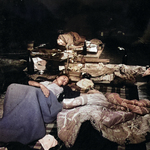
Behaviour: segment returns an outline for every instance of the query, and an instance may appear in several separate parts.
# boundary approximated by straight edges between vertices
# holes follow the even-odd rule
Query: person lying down
[[[80,93],[79,92],[71,91],[71,88],[67,87],[67,85],[69,81],[69,79],[67,75],[61,75],[56,78],[53,82],[49,82],[47,81],[39,83],[34,81],[28,81],[28,85],[14,83],[8,86],[4,100],[3,111],[3,115],[1,119],[0,117],[0,143],[6,145],[6,143],[13,142],[18,142],[27,145],[33,142],[41,139],[41,143],[46,133],[45,124],[50,123],[56,120],[57,115],[62,109],[62,103],[57,100],[61,100],[64,96],[70,98],[71,96],[75,97],[80,95]],[[56,146],[57,142],[52,136],[48,136],[53,142],[52,144],[51,142],[51,147]]]
[[[68,76],[64,75],[59,76],[52,82],[47,81],[39,83],[34,81],[28,81],[28,85],[18,84],[12,83],[7,89],[4,101],[4,109],[3,116],[0,120],[0,142],[5,144],[11,142],[18,142],[27,145],[31,143],[39,140],[39,141],[45,150],[57,145],[56,139],[51,135],[46,135],[46,131],[45,124],[47,124],[55,121],[58,113],[62,111],[63,105],[62,100],[67,98],[69,99],[73,98],[80,97],[81,93],[80,92],[72,91],[68,84],[69,80]],[[98,92],[97,90],[93,90],[88,92],[93,94]]]
[[[8,86],[4,100],[3,115],[0,119],[0,143],[3,143],[5,145],[10,142],[18,142],[22,144],[27,145],[35,141],[39,141],[45,150],[49,148],[57,145],[57,141],[54,137],[50,135],[46,135],[46,130],[45,125],[52,122],[56,120],[58,113],[63,110],[62,100],[65,98],[74,98],[80,96],[80,92],[74,91],[68,86],[69,79],[67,75],[60,75],[52,82],[47,81],[39,83],[34,81],[28,81],[28,85],[22,84],[18,84],[14,83]],[[46,141],[50,141],[49,145]]]

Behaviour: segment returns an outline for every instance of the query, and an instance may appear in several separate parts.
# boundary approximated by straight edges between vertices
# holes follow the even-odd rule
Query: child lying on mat
[[[45,124],[52,123],[55,119],[56,121],[57,113],[61,111],[63,106],[62,105],[61,101],[65,98],[74,98],[79,96],[81,92],[72,91],[70,87],[66,85],[69,83],[69,78],[65,75],[61,75],[56,78],[53,82],[49,82],[47,81],[39,83],[34,81],[28,81],[29,85],[17,84],[11,84],[7,89],[4,101],[4,111],[3,116],[0,120],[0,142],[5,144],[3,145],[5,145],[9,142],[18,142],[27,145],[31,143],[32,142],[39,140],[41,144],[43,147],[48,147],[43,142],[45,139],[49,141],[50,141],[48,148],[53,147],[57,144],[57,143],[56,139],[52,136],[47,136],[46,133]]]
[[[75,97],[80,95],[80,93],[78,92],[71,91],[66,85],[68,84],[69,80],[68,76],[64,75],[60,75],[62,76],[59,76],[51,83],[46,82],[42,83],[35,82],[33,81],[28,81],[29,85],[17,84],[11,84],[7,89],[6,94],[4,100],[4,109],[3,116],[0,120],[0,143],[4,143],[4,145],[9,142],[18,142],[26,145],[37,140],[42,139],[45,135],[46,133],[45,124],[53,122],[56,119],[58,112],[62,110],[62,104],[57,100],[66,97],[70,98],[71,96]],[[50,145],[52,146],[56,145],[58,141],[54,140],[54,144]],[[36,88],[39,87],[41,88]]]

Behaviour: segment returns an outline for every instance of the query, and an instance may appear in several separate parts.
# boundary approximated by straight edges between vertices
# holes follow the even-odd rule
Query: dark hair
[[[66,73],[61,73],[63,72],[59,73],[56,77],[56,78],[62,76],[67,76],[69,80],[68,79],[68,84],[72,83],[71,82],[71,81],[68,74]]]
[[[63,75],[68,77],[69,79],[69,75],[66,73],[62,73],[62,72],[57,75],[59,76],[63,76]]]

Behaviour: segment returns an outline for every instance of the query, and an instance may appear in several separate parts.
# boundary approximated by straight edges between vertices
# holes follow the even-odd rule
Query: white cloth
[[[75,84],[81,88],[85,89],[89,89],[94,87],[94,83],[90,80],[85,78],[86,79],[82,79]]]
[[[39,82],[42,84],[46,87],[51,91],[52,91],[55,96],[56,94],[57,99],[62,92],[63,92],[63,88],[59,86],[55,83],[49,81],[45,81],[43,82]]]
[[[44,60],[38,57],[34,57],[36,58],[33,58],[34,66],[34,68],[38,70],[42,70],[42,71],[46,69],[46,64],[48,63]]]
[[[39,141],[42,146],[44,149],[44,150],[48,150],[53,147],[55,147],[58,143],[56,139],[51,135],[47,134],[49,135],[46,135],[41,139]]]

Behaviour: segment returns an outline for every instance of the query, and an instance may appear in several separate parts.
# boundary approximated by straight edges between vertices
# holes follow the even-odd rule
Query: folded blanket
[[[55,120],[58,113],[58,112],[62,110],[62,104],[58,102],[56,97],[50,90],[50,97],[46,98],[40,88],[37,88],[30,86],[18,84],[12,84],[8,87],[4,101],[4,112],[3,116],[0,120],[0,142],[13,142],[13,141],[22,143],[23,144],[27,144],[36,140],[40,139],[45,135],[46,131],[45,127],[45,123],[49,123],[54,121]]]

